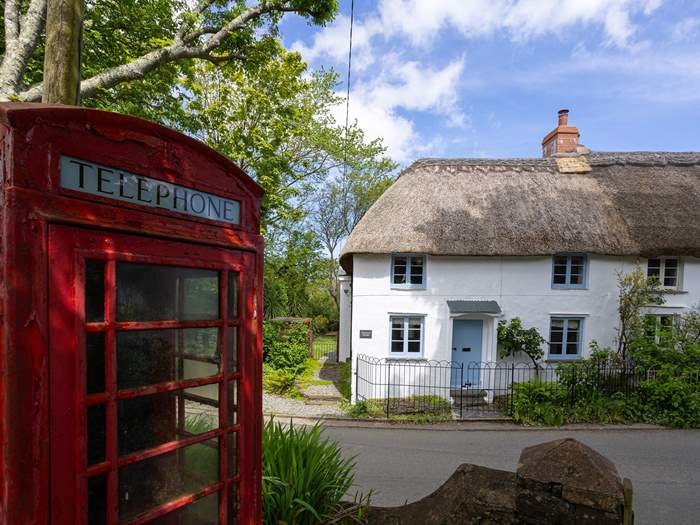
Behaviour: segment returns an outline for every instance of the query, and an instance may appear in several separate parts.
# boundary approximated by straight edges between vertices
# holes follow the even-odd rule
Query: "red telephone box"
[[[199,142],[161,126],[132,117],[81,108],[0,103],[0,152],[2,163],[0,397],[1,424],[0,523],[11,525],[140,525],[194,525],[259,523],[261,519],[261,341],[262,239],[259,234],[261,188],[234,164]]]

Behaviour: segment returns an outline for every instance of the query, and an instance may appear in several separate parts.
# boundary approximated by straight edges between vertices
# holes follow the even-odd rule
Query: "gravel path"
[[[263,395],[263,414],[277,414],[304,417],[337,417],[346,415],[340,407],[338,403],[330,404],[308,404],[305,402],[264,392]]]

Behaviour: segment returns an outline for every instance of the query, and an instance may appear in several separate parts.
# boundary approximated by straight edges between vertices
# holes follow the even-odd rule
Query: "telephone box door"
[[[239,452],[246,450],[255,458],[258,415],[247,412],[252,391],[247,370],[256,363],[245,352],[255,342],[254,255],[226,249],[53,225],[49,227],[49,284],[50,355],[51,525],[197,525],[251,523],[257,490],[246,483],[259,467]]]

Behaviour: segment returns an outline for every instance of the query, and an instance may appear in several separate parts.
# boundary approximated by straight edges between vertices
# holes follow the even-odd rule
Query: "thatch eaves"
[[[410,165],[368,211],[350,235],[341,253],[341,265],[351,272],[353,254],[423,253],[435,255],[484,256],[531,256],[570,252],[612,255],[677,255],[700,256],[700,153],[631,152],[627,153],[597,152],[585,156],[588,172],[563,173],[555,158],[533,159],[421,159]]]

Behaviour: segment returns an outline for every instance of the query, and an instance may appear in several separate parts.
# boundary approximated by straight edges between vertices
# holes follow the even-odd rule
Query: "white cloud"
[[[343,15],[339,15],[332,24],[322,30],[315,33],[313,41],[310,46],[298,41],[292,44],[291,49],[299,52],[308,61],[312,62],[320,58],[329,58],[338,63],[347,62],[350,25],[350,17]],[[370,19],[362,23],[354,24],[353,31],[353,70],[362,71],[374,63],[374,58],[371,52],[371,39],[381,32],[377,19]]]
[[[548,34],[559,34],[577,24],[596,25],[602,27],[609,42],[622,48],[630,45],[637,29],[630,17],[637,13],[650,14],[661,5],[662,0],[444,0],[437,2],[422,0],[382,0],[379,6],[381,24],[372,19],[371,25],[386,38],[397,36],[407,38],[415,46],[427,45],[447,26],[455,27],[466,39],[490,35],[498,31],[504,31],[513,39],[519,41]]]
[[[677,42],[690,41],[694,40],[700,33],[700,18],[694,17],[686,17],[673,26],[672,33],[673,40]]]
[[[549,35],[562,38],[580,28],[597,29],[603,34],[603,51],[620,50],[622,68],[632,67],[624,63],[624,57],[649,52],[649,45],[640,39],[640,29],[635,22],[640,16],[648,16],[661,6],[662,0],[380,0],[375,10],[355,21],[353,33],[353,82],[350,106],[352,120],[356,119],[370,137],[381,137],[393,158],[402,163],[421,154],[436,154],[444,144],[435,139],[444,125],[465,129],[471,126],[470,118],[460,106],[459,90],[479,82],[474,76],[464,77],[465,56],[453,59],[445,66],[435,67],[431,49],[447,30],[457,31],[465,40],[500,35],[519,43]],[[295,42],[291,47],[312,63],[334,63],[342,72],[347,63],[349,17],[340,15],[332,24],[316,33],[309,43]],[[505,83],[536,83],[549,76],[541,71],[531,74],[524,71],[501,81]],[[425,132],[429,137],[421,136],[416,125],[419,117],[410,112],[421,112],[436,117],[435,129]],[[691,35],[696,28],[691,21],[686,26],[677,28],[678,35]],[[578,63],[574,69],[608,67],[585,60]],[[336,109],[338,122],[345,122],[344,105]],[[639,56],[635,67],[645,67]],[[488,78],[483,83],[492,85],[497,80]],[[566,75],[567,64],[559,74]]]
[[[464,64],[464,57],[459,58],[439,69],[427,68],[416,62],[400,62],[397,56],[386,56],[383,61],[386,66],[378,76],[356,83],[351,93],[350,114],[351,120],[356,120],[370,137],[381,137],[388,149],[389,155],[396,160],[402,162],[412,159],[416,154],[432,150],[435,145],[428,143],[417,133],[413,122],[401,113],[401,110],[427,112],[440,116],[447,124],[459,127],[469,126],[469,119],[459,108],[457,95]],[[335,118],[339,122],[343,122],[345,106],[337,107]]]

